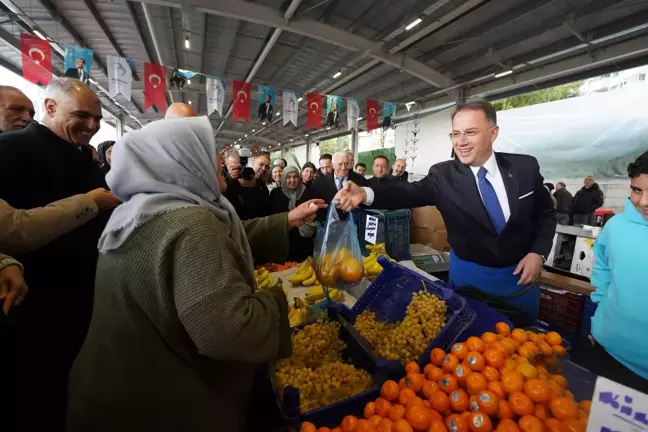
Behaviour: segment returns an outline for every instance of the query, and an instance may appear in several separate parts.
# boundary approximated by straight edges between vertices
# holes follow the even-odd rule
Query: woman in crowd
[[[123,137],[116,146],[108,183],[123,203],[113,214],[100,239],[93,315],[88,335],[71,371],[69,383],[68,431],[245,431],[255,373],[265,364],[290,355],[291,347],[287,300],[281,288],[273,287],[255,293],[253,254],[264,254],[271,250],[285,256],[289,229],[313,218],[316,210],[326,205],[319,201],[310,201],[290,212],[242,223],[222,192],[226,187],[209,118],[197,117],[154,122]]]
[[[308,188],[312,183],[313,179],[314,181],[315,174],[317,170],[314,164],[310,162],[306,162],[303,166],[301,172],[301,176],[302,184]]]
[[[291,210],[304,201],[308,200],[308,191],[301,181],[298,168],[290,166],[283,170],[281,187],[276,189],[271,192],[270,196],[272,204],[272,214],[276,214],[286,212]],[[315,233],[315,225],[308,223],[291,230],[289,236],[289,244],[288,261],[302,261],[313,254],[313,248],[314,246],[313,237]]]
[[[270,180],[267,185],[268,191],[271,192],[278,187],[282,186],[281,185],[282,176],[283,168],[281,165],[276,164],[272,169],[271,176]]]
[[[628,166],[628,172],[631,179],[631,193],[626,203],[624,212],[615,216],[609,220],[598,237],[594,246],[595,262],[591,278],[591,282],[596,291],[591,294],[591,300],[599,305],[592,319],[592,328],[593,344],[587,345],[579,364],[598,374],[648,394],[648,344],[642,332],[648,325],[648,298],[646,294],[646,268],[648,268],[648,255],[646,251],[648,243],[648,151]]]
[[[110,171],[111,165],[111,157],[115,141],[104,141],[98,145],[97,150],[99,160],[100,164],[100,169],[104,177]]]

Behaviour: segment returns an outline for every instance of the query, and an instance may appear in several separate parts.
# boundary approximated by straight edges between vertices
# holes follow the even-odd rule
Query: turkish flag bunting
[[[145,62],[144,67],[145,85],[144,90],[145,102],[144,110],[154,105],[156,105],[164,114],[167,108],[166,101],[166,68],[161,65]]]
[[[250,105],[250,98],[251,86],[249,82],[235,80],[233,83],[233,110],[232,119],[235,123],[239,118],[243,118],[247,124],[249,123]]]
[[[21,33],[21,45],[22,61],[23,77],[27,80],[35,84],[39,84],[45,86],[49,84],[52,78],[52,65],[51,50],[49,41],[40,39],[39,37],[25,33]]]
[[[366,124],[366,130],[369,131],[378,128],[379,122],[379,101],[375,100],[366,100],[366,113],[367,117]]]
[[[309,130],[314,126],[317,130],[321,129],[322,121],[322,95],[317,93],[308,93],[307,98],[308,111],[306,129]]]

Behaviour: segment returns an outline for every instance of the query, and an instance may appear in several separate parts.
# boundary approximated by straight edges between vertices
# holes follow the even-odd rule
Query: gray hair
[[[230,149],[232,150],[228,150],[225,154],[225,160],[229,160],[231,158],[235,158],[240,160],[240,156],[237,150],[235,149]]]
[[[54,77],[46,88],[45,90],[44,99],[48,99],[59,100],[70,94],[73,90],[82,89],[86,89],[94,93],[88,86],[77,79],[71,78],[58,78]]]
[[[334,163],[336,159],[344,158],[342,157],[347,158],[349,157],[349,153],[345,151],[339,151],[335,153],[334,153],[332,157],[333,164]]]

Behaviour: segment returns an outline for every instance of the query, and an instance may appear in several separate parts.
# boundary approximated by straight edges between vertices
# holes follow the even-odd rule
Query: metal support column
[[[116,137],[117,139],[121,138],[124,134],[124,123],[123,118],[122,116],[118,116],[115,120]]]
[[[310,140],[306,140],[306,159],[304,163],[309,162],[310,162],[311,148],[311,144]]]
[[[354,161],[358,162],[358,133],[357,129],[353,128],[352,127],[351,136],[351,149],[353,153],[354,159]]]

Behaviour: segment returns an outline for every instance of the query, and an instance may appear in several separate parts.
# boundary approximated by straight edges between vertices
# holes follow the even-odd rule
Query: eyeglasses
[[[479,133],[492,128],[496,126],[489,126],[489,127],[482,129],[471,129],[466,131],[460,132],[462,131],[451,131],[453,132],[449,133],[449,137],[453,140],[456,140],[460,138],[462,134],[464,134],[468,137],[474,137],[479,134]]]

